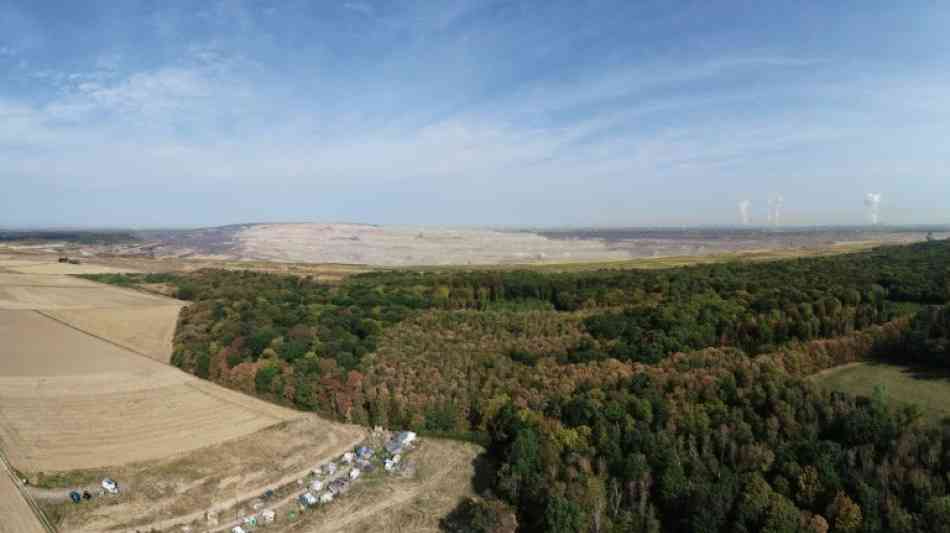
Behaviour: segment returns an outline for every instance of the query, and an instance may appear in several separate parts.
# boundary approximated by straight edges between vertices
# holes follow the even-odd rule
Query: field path
[[[47,520],[29,494],[23,491],[18,479],[12,469],[2,451],[0,450],[0,500],[0,533],[55,533],[55,529]]]

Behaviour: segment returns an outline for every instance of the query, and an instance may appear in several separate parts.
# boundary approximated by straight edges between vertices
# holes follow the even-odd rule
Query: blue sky
[[[0,1],[0,225],[205,225],[255,221],[342,221],[403,224],[562,225],[737,224],[739,202],[748,199],[751,224],[766,223],[769,196],[783,194],[783,224],[860,223],[866,220],[864,194],[880,192],[882,222],[950,224],[950,2],[839,2],[429,1],[83,1]]]

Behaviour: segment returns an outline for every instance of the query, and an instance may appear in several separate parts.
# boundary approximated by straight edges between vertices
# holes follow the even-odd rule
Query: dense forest
[[[866,399],[822,391],[805,378],[822,369],[870,357],[898,357],[917,364],[948,365],[950,313],[941,308],[950,295],[950,242],[930,242],[854,254],[770,262],[717,264],[653,271],[602,271],[562,273],[519,271],[374,272],[329,285],[310,278],[213,270],[184,274],[106,275],[93,278],[117,284],[170,287],[192,304],[182,310],[172,363],[203,378],[336,419],[482,440],[498,466],[491,498],[466,502],[444,526],[455,531],[542,531],[572,532],[707,531],[937,531],[950,521],[950,429],[926,426],[915,409],[894,407],[883,390]]]

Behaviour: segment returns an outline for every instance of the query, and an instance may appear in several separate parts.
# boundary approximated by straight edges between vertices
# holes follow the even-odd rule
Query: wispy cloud
[[[348,10],[353,11],[368,17],[373,17],[375,14],[375,9],[370,5],[364,2],[345,2],[343,5],[344,8]]]

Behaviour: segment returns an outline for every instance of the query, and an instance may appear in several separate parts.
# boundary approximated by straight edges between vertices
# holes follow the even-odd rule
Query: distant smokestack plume
[[[768,219],[770,224],[777,227],[780,223],[781,210],[785,200],[781,194],[776,194],[769,199],[769,212]]]
[[[864,204],[867,209],[870,222],[874,225],[878,224],[879,216],[879,207],[881,199],[881,193],[866,193],[864,200]]]
[[[738,207],[740,215],[742,225],[749,225],[750,220],[749,217],[749,210],[751,203],[749,200],[743,200],[738,203]]]

